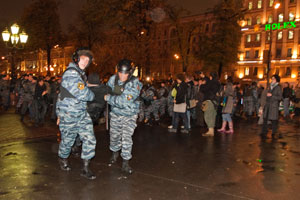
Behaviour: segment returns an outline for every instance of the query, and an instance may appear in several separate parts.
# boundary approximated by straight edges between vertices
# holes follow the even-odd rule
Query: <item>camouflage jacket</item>
[[[59,94],[57,102],[56,109],[57,116],[62,116],[60,115],[67,112],[70,113],[70,112],[75,113],[86,112],[87,108],[87,103],[88,101],[92,101],[94,98],[94,94],[87,86],[86,82],[82,79],[82,75],[86,74],[85,73],[85,72],[79,69],[74,63],[70,63],[68,67],[68,68],[77,68],[78,71],[75,70],[76,69],[71,69],[67,71],[63,74],[62,79],[61,86],[65,88],[74,98],[70,97],[60,98],[61,97],[61,93]],[[79,72],[80,70],[80,75]]]
[[[137,78],[134,78],[127,82],[121,95],[108,95],[107,97],[107,101],[111,106],[111,112],[112,112],[117,115],[126,116],[132,116],[138,113],[139,111],[139,106],[140,102],[137,100],[138,98],[143,85],[142,84]],[[114,88],[115,80],[116,75],[113,75],[109,80],[107,84],[114,92]],[[124,84],[119,79],[118,84],[120,85]]]
[[[30,82],[32,81],[26,81],[23,86],[24,92],[24,93],[23,97],[24,101],[32,101],[34,96],[35,91],[36,83]]]

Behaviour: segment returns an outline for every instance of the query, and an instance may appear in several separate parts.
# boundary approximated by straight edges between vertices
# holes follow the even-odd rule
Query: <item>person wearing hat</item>
[[[87,111],[87,102],[94,100],[94,94],[87,86],[85,73],[85,69],[91,64],[93,57],[92,52],[85,48],[79,48],[74,53],[72,57],[73,62],[69,64],[69,65],[63,74],[58,99],[56,106],[57,120],[61,134],[61,140],[58,153],[59,158],[59,162],[61,169],[67,171],[71,170],[68,162],[68,158],[71,152],[71,149],[78,134],[82,143],[82,148],[81,157],[83,161],[83,167],[81,175],[88,179],[95,179],[96,177],[93,172],[89,168],[90,161],[95,155],[96,139],[94,134],[92,121]]]
[[[133,146],[132,136],[137,125],[137,118],[139,111],[139,101],[137,100],[140,94],[140,92],[143,86],[141,82],[137,78],[133,76],[134,69],[134,65],[132,61],[127,59],[122,59],[117,66],[117,74],[113,75],[108,81],[108,85],[112,90],[112,94],[105,95],[104,98],[108,103],[111,107],[110,116],[110,149],[112,152],[112,156],[110,160],[110,164],[115,164],[119,155],[119,151],[121,151],[121,156],[123,160],[122,169],[125,173],[132,174],[133,172],[132,168],[129,165],[129,161],[132,157],[131,150],[132,152],[132,144]]]
[[[271,121],[272,125],[272,138],[275,139],[277,138],[278,121],[279,115],[279,104],[282,98],[282,90],[280,84],[279,86],[280,81],[280,77],[276,74],[272,76],[270,85],[268,89],[267,90],[266,101],[265,105],[263,109],[263,123],[261,135],[262,140],[267,138],[268,126],[268,121]],[[281,134],[279,134],[279,138],[283,138]]]

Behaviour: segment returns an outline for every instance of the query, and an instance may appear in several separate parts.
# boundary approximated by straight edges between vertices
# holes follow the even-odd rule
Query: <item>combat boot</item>
[[[116,163],[117,159],[119,156],[119,152],[117,151],[118,152],[113,152],[111,157],[110,160],[109,164],[113,164]]]
[[[70,171],[71,169],[68,163],[68,160],[66,158],[62,158],[58,157],[60,158],[58,159],[61,170],[66,171]]]
[[[122,167],[122,171],[126,173],[131,174],[133,173],[133,169],[129,166],[129,161],[127,160],[123,160]]]
[[[83,159],[83,163],[84,165],[82,170],[81,175],[82,176],[86,178],[91,180],[96,179],[96,177],[93,172],[89,169],[89,166],[90,160],[86,159]]]

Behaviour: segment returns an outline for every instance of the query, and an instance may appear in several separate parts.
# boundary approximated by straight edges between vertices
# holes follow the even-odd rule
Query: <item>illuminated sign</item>
[[[294,21],[290,21],[292,22],[286,22],[282,23],[284,24],[280,23],[266,24],[265,26],[265,30],[267,31],[272,29],[273,30],[278,30],[290,28],[296,28],[296,22]]]

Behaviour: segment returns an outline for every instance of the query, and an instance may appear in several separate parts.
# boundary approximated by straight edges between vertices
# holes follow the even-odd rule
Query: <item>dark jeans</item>
[[[188,130],[188,121],[186,111],[185,113],[181,113],[175,112],[173,114],[172,123],[173,129],[177,129],[178,128],[179,118],[182,118],[183,119],[184,129]]]
[[[35,116],[35,121],[36,123],[43,122],[44,122],[45,115],[47,111],[47,104],[45,100],[37,100],[37,99],[33,101],[33,104]]]

